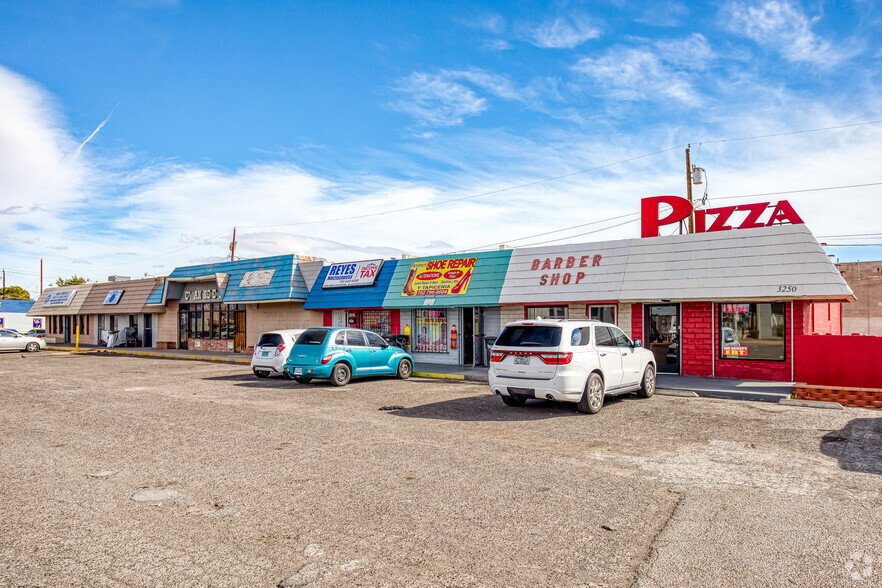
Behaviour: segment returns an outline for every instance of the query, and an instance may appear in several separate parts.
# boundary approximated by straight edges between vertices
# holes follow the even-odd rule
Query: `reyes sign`
[[[375,286],[383,263],[382,259],[355,262],[332,264],[329,268],[322,285],[322,289],[369,286]]]
[[[768,202],[694,210],[695,233],[711,232],[738,229],[756,228],[786,223],[793,224],[803,224],[802,220],[787,200],[782,200],[775,204],[772,212],[766,220],[762,218],[766,210],[772,205]],[[693,207],[687,199],[677,196],[668,195],[645,198],[641,200],[641,237],[657,237],[661,226],[677,223],[688,218],[693,211]],[[662,204],[668,204],[672,210],[662,218],[660,210]],[[740,217],[739,225],[735,226],[735,219]]]

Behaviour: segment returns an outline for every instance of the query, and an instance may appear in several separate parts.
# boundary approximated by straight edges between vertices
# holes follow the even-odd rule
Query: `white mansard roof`
[[[804,299],[838,301],[854,301],[853,293],[820,245],[805,225],[799,224],[661,237],[519,249],[513,251],[500,298],[501,304],[601,301],[622,301],[647,302],[665,300],[708,300],[712,301]]]

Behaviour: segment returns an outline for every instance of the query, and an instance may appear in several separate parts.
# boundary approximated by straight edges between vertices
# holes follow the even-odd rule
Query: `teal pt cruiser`
[[[348,328],[319,327],[307,329],[299,335],[292,348],[283,369],[286,376],[304,385],[314,379],[329,379],[334,386],[344,386],[354,377],[382,375],[395,375],[403,380],[411,376],[413,369],[413,358],[401,348],[389,345],[382,337],[370,331]]]

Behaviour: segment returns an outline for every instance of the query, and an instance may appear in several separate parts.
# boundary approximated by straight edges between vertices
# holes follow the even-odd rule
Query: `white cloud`
[[[665,2],[657,2],[641,3],[642,14],[635,18],[636,21],[642,23],[660,27],[675,27],[681,25],[688,16],[690,12],[688,7],[685,4],[670,0]]]
[[[396,90],[406,95],[406,99],[397,102],[393,105],[400,110],[409,114],[421,124],[435,126],[451,126],[461,124],[466,117],[475,116],[487,109],[486,100],[477,96],[471,89],[464,85],[451,80],[444,74],[430,74],[415,72],[401,82]]]
[[[821,38],[811,30],[818,17],[812,18],[807,17],[800,7],[789,1],[769,0],[758,4],[749,4],[742,2],[733,2],[724,9],[723,14],[730,32],[743,35],[762,45],[771,47],[779,51],[786,60],[793,62],[805,62],[825,66],[833,66],[846,56],[837,52],[829,42]]]
[[[602,33],[601,29],[588,17],[580,14],[569,16],[562,16],[546,21],[541,24],[530,29],[527,35],[528,40],[537,47],[546,48],[572,49],[588,40],[600,37]]]
[[[658,101],[666,98],[694,106],[701,102],[701,97],[693,87],[685,73],[670,67],[653,51],[647,48],[613,48],[599,58],[582,58],[572,68],[592,80],[596,91],[621,100],[641,100]]]
[[[487,50],[492,51],[505,51],[513,49],[512,44],[507,41],[500,39],[492,39],[484,42],[482,46]]]

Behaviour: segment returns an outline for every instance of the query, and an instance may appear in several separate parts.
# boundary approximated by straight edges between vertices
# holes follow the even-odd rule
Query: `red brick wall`
[[[630,335],[631,339],[644,339],[643,334],[643,303],[634,303],[631,307],[631,331]],[[644,340],[644,346],[648,345]]]
[[[200,339],[200,347],[196,348],[195,339],[188,339],[188,349],[194,350],[220,352],[233,352],[233,348],[228,346],[228,340],[204,339]]]
[[[841,303],[811,303],[810,318],[807,333],[842,335],[842,321],[841,319],[842,307]]]
[[[686,302],[681,305],[681,373],[685,375],[706,376],[711,376],[713,372],[712,360],[713,346],[712,323],[711,318],[712,306],[711,302]]]

